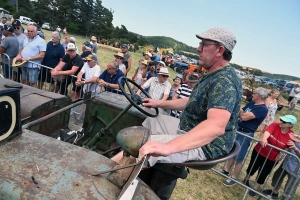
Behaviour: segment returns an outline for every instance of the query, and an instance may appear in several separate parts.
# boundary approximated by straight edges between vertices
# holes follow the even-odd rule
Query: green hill
[[[172,48],[174,51],[176,53],[197,59],[199,58],[196,49],[196,47],[189,46],[181,42],[169,37],[161,36],[144,36],[148,42],[148,44],[156,47],[165,48]],[[196,54],[194,55],[190,55],[192,54]],[[190,52],[191,54],[189,54]]]

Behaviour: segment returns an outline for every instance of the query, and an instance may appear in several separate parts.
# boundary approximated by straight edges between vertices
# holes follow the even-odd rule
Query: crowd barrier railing
[[[225,168],[226,163],[223,165],[221,165],[221,169],[212,168],[213,172],[233,181],[244,188],[245,190],[242,200],[246,199],[248,194],[250,190],[254,192],[258,195],[258,199],[264,198],[267,199],[273,199],[271,195],[265,194],[261,191],[268,189],[274,189],[270,184],[272,180],[274,172],[281,166],[280,162],[284,162],[282,161],[286,158],[288,163],[292,158],[296,160],[297,164],[294,171],[290,175],[296,180],[289,186],[290,190],[289,191],[283,190],[285,183],[281,185],[281,195],[280,199],[291,200],[295,194],[290,194],[296,190],[300,179],[299,171],[300,167],[300,160],[297,155],[285,150],[269,144],[266,145],[270,147],[270,150],[261,168],[263,168],[265,165],[271,151],[274,149],[278,150],[282,154],[287,156],[280,161],[276,162],[272,167],[271,171],[267,177],[263,185],[260,186],[259,190],[255,190],[251,187],[247,186],[244,182],[244,177],[241,178],[241,175],[245,173],[242,172],[246,172],[252,152],[255,145],[260,141],[253,137],[247,135],[238,131],[237,130],[237,134],[244,136],[244,139],[241,146],[245,143],[246,138],[251,139],[251,144],[247,151],[244,161],[242,162],[242,166],[241,170],[235,180],[229,175],[223,174],[221,170]],[[255,158],[254,162],[256,162],[259,154],[262,149],[262,147],[258,150],[258,154]],[[255,182],[256,182],[261,172],[253,174],[256,175]],[[285,174],[281,173],[279,179]],[[275,187],[279,184],[277,180]],[[252,170],[253,166],[252,164],[250,171]],[[233,169],[230,170],[233,171]],[[234,187],[236,186],[231,186]],[[253,182],[254,185],[254,181]]]

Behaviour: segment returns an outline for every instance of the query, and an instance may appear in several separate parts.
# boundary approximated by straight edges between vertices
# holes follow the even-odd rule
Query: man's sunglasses
[[[123,58],[119,56],[114,56],[118,59],[121,59],[122,61]]]
[[[162,77],[166,78],[170,77],[167,75],[161,75]]]
[[[281,118],[280,121],[284,124],[288,123],[290,122],[283,121]]]
[[[21,27],[14,27],[14,29],[21,29]]]

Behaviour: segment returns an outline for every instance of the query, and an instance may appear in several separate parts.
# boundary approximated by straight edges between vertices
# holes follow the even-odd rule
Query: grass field
[[[187,179],[183,180],[179,179],[176,187],[171,198],[173,200],[188,200],[201,199],[232,200],[237,200],[242,199],[245,190],[241,187],[236,185],[232,187],[225,187],[223,184],[224,178],[219,175],[212,173],[212,170],[203,171],[191,170],[191,172]],[[109,62],[114,60],[114,52],[109,49],[105,50],[106,49],[102,48],[98,50],[98,56],[100,59],[100,64],[102,71],[106,69],[106,66]],[[141,51],[136,53],[130,52],[133,57],[133,61],[132,68],[127,77],[131,77],[138,65],[138,60],[143,57]],[[286,108],[284,108],[276,114],[276,120],[278,121],[279,117],[286,114],[293,114],[300,120],[300,111],[295,111],[292,113]],[[72,35],[69,36],[74,36],[77,40],[76,43],[81,54],[81,49],[82,43],[89,40],[89,38],[84,38]],[[174,78],[177,73],[173,70],[169,68],[170,73],[169,82],[173,83],[172,79]],[[51,32],[48,31],[44,31],[47,42],[51,37]],[[300,132],[300,121],[294,127],[295,132]],[[298,187],[297,194],[295,199],[300,199],[300,190]],[[225,164],[219,164],[218,168],[222,168]],[[245,170],[243,170],[241,178],[243,178],[245,174]],[[249,196],[247,195],[247,199],[256,199]]]

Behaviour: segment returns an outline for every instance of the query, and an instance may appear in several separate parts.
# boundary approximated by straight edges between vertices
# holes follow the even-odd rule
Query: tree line
[[[123,43],[127,43],[145,46],[148,42],[146,38],[140,35],[131,32],[123,25],[114,27],[112,23],[113,19],[113,10],[104,7],[101,0],[50,0],[39,0],[35,1],[23,0],[18,0],[18,12],[16,9],[16,5],[9,0],[0,0],[0,6],[9,11],[14,17],[16,20],[20,16],[26,16],[41,24],[45,22],[51,23],[53,27],[61,26],[62,30],[66,26],[68,33],[89,37],[93,35],[97,37],[99,41],[103,38],[110,41],[112,43],[116,41]]]

